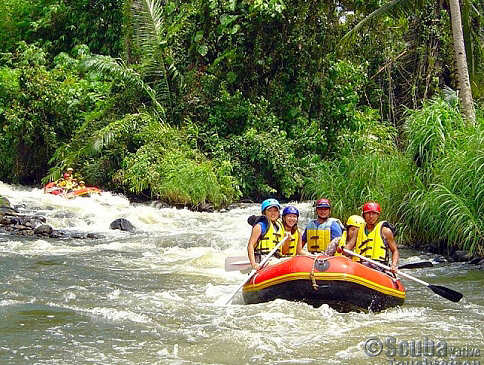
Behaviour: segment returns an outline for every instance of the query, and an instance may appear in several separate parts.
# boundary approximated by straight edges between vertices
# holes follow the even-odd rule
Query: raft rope
[[[313,289],[316,291],[317,291],[319,287],[317,283],[316,282],[314,274],[315,267],[317,259],[317,256],[314,260],[311,271],[310,276],[312,284]]]
[[[310,276],[312,284],[312,286],[315,291],[317,291],[319,287],[316,281],[314,273],[316,264],[321,256],[317,256],[319,257],[314,258],[314,260],[311,271]],[[325,259],[322,259],[322,260],[324,264]]]

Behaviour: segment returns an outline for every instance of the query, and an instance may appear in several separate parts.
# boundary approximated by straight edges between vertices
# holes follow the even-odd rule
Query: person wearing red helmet
[[[330,217],[331,213],[331,203],[329,199],[323,198],[316,201],[316,209],[317,219],[310,221],[306,227],[302,237],[302,247],[307,243],[306,249],[311,253],[324,253],[329,255],[333,255],[336,249],[344,228],[343,224],[338,219]]]
[[[381,208],[379,203],[375,202],[368,202],[363,205],[362,213],[365,223],[360,225],[357,235],[348,238],[345,248],[352,250],[361,255],[376,261],[378,261],[386,265],[390,262],[389,251],[392,257],[391,264],[392,272],[396,272],[398,267],[399,253],[397,245],[394,238],[394,228],[386,221],[379,221],[379,217],[381,213]],[[378,268],[363,260],[360,262],[374,268]]]
[[[61,186],[66,192],[73,189],[73,168],[69,167],[70,168],[67,168],[63,175],[63,180],[61,181],[59,181],[58,186]]]

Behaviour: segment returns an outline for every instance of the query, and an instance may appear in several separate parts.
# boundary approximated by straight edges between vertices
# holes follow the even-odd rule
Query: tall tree
[[[449,0],[452,26],[452,31],[458,78],[458,87],[460,90],[459,97],[460,95],[462,114],[471,122],[475,122],[475,111],[473,102],[472,93],[466,57],[464,37],[461,18],[460,5],[458,0]],[[418,1],[402,0],[393,0],[377,9],[362,20],[342,38],[342,44],[347,44],[362,27],[370,23],[381,16],[385,15],[393,17],[399,16],[403,13],[409,15],[408,9],[414,9],[424,6],[425,0]],[[463,0],[467,2],[471,0]]]
[[[450,10],[451,14],[452,30],[454,44],[454,48],[457,66],[458,77],[458,81],[460,92],[461,105],[463,113],[467,120],[474,122],[475,120],[475,112],[470,82],[465,48],[464,37],[462,27],[460,5],[458,0],[449,0]]]

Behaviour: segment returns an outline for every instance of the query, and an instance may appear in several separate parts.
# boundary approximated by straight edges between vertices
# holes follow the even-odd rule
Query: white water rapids
[[[246,205],[220,213],[201,213],[171,208],[159,209],[151,204],[131,204],[125,197],[111,194],[69,200],[43,193],[41,189],[11,186],[0,182],[0,193],[24,214],[41,214],[53,228],[96,233],[104,237],[97,239],[42,239],[0,234],[0,364],[357,364],[444,364],[483,363],[484,273],[465,263],[437,264],[432,268],[405,271],[415,277],[462,292],[465,296],[458,304],[448,301],[415,282],[404,280],[408,298],[403,306],[378,313],[339,313],[325,305],[316,309],[305,304],[279,300],[259,305],[244,305],[239,292],[232,305],[224,306],[225,301],[245,278],[240,272],[224,272],[224,257],[244,255],[250,231],[246,218],[259,212],[259,205]],[[109,230],[109,225],[115,218],[126,218],[137,228],[135,233]],[[402,263],[430,259],[427,254],[402,248]],[[313,215],[310,203],[295,203],[302,213],[299,225],[303,227]]]

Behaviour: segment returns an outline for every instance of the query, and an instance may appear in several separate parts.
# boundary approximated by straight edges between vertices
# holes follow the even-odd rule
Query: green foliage
[[[437,244],[442,241],[451,246],[467,250],[472,253],[484,254],[484,248],[484,183],[484,121],[481,117],[476,126],[463,125],[444,141],[439,159],[434,159],[432,165],[430,183],[426,185],[422,184],[402,203],[401,210],[402,217],[407,223],[412,225],[413,235],[422,241]],[[447,112],[447,108],[442,108],[443,117]],[[435,100],[434,105],[440,105],[440,100]],[[437,124],[441,117],[434,120]]]
[[[464,121],[457,108],[457,105],[452,105],[440,97],[424,103],[422,109],[416,110],[408,110],[405,126],[406,136],[408,140],[407,153],[423,171],[431,170],[435,161],[443,157],[446,152],[446,148],[453,139],[455,129],[464,127]]]
[[[211,202],[217,207],[226,205],[238,197],[237,191],[234,187],[233,178],[225,172],[221,169],[216,167],[213,163],[199,156],[196,160],[191,155],[178,150],[159,151],[158,145],[149,143],[144,145],[134,154],[127,157],[124,162],[125,168],[118,173],[117,179],[127,186],[129,190],[138,193],[149,190],[153,196],[172,204],[197,205],[202,203]]]
[[[345,128],[338,137],[338,142],[339,152],[345,156],[352,154],[376,154],[380,153],[389,154],[398,150],[395,142],[397,137],[397,130],[392,126],[379,121],[380,117],[379,112],[373,109],[367,108],[365,110],[356,112],[353,116],[353,121],[354,129]]]
[[[206,124],[198,126],[193,123],[188,124],[188,128],[197,145],[213,159],[217,161],[231,161],[233,168],[233,176],[237,177],[241,191],[244,196],[254,196],[258,198],[277,193],[286,198],[297,196],[298,191],[302,185],[302,170],[296,156],[296,143],[279,126],[281,122],[274,113],[270,112],[268,100],[261,98],[255,103],[251,102],[242,96],[241,92],[236,92],[232,95],[223,89],[210,110]]]
[[[31,22],[35,17],[39,17],[46,2],[23,0],[4,0],[0,2],[0,50],[4,52],[14,50],[18,42],[22,41],[27,41],[32,31],[31,26]]]
[[[0,90],[1,105],[0,122],[3,132],[0,136],[0,159],[5,161],[0,170],[0,178],[9,181],[24,183],[38,182],[46,172],[49,159],[58,147],[69,140],[73,131],[81,125],[84,113],[96,107],[97,99],[105,90],[103,83],[82,81],[76,68],[80,62],[67,56],[58,58],[56,68],[48,69],[45,65],[45,54],[40,48],[21,43],[16,53],[9,55],[6,66],[2,66],[2,74]]]
[[[146,194],[173,204],[185,204],[194,205],[209,202],[218,207],[226,205],[235,200],[240,196],[235,182],[231,175],[231,167],[229,163],[213,163],[189,145],[184,131],[173,128],[147,113],[127,114],[124,118],[109,122],[86,139],[81,131],[73,137],[71,144],[65,145],[57,150],[53,160],[58,163],[50,171],[52,177],[66,165],[77,166],[76,170],[89,181],[100,183],[107,188],[127,191],[138,194]]]
[[[94,1],[86,0],[69,1],[65,0],[3,0],[0,4],[0,49],[6,51],[13,51],[19,41],[39,44],[46,48],[52,56],[64,51],[69,50],[78,44],[87,44],[94,52],[116,56],[121,55],[122,47],[123,0],[98,0]]]
[[[371,200],[378,201],[382,207],[382,218],[394,223],[399,223],[397,212],[400,204],[405,198],[407,194],[415,188],[415,184],[412,163],[401,153],[395,151],[391,154],[385,154],[349,155],[338,160],[326,161],[316,168],[306,180],[303,193],[304,198],[311,199],[326,197],[332,200],[332,215],[345,220],[352,214],[361,214],[361,208],[364,202]]]
[[[164,117],[165,113],[164,109],[158,102],[156,92],[149,85],[145,83],[141,75],[131,68],[127,66],[121,61],[119,62],[111,57],[107,56],[92,56],[84,60],[84,66],[91,71],[96,71],[110,79],[115,83],[124,82],[126,87],[135,89],[136,90],[144,92],[151,100],[157,112],[161,113]]]
[[[196,205],[201,203],[210,202],[217,207],[228,204],[239,196],[236,186],[232,177],[230,164],[214,164],[188,145],[183,131],[172,128],[151,119],[146,125],[137,128],[138,130],[134,135],[134,139],[139,141],[141,147],[134,152],[127,155],[122,164],[122,170],[118,171],[116,179],[126,186],[130,191],[138,193],[148,190],[152,196],[159,198],[174,204],[187,204]]]

